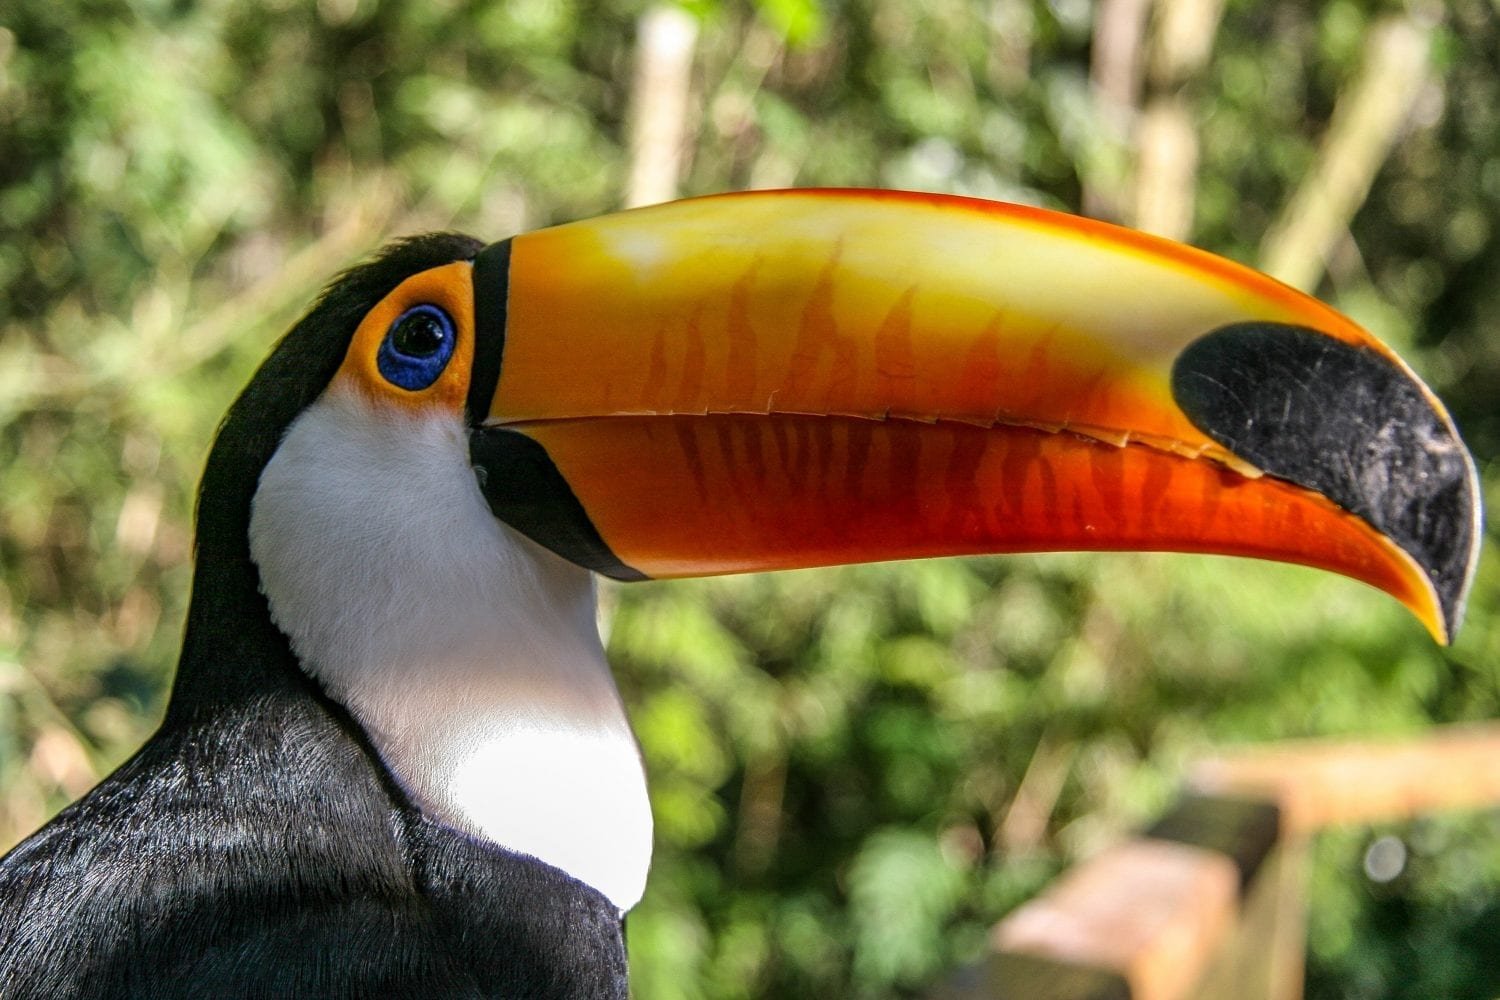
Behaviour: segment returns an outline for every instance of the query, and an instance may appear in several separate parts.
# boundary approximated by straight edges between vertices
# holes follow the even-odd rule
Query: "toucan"
[[[1393,352],[1335,310],[1249,269],[1189,247],[1062,213],[956,197],[856,190],[800,190],[708,196],[544,229],[490,244],[450,233],[407,238],[337,278],[272,352],[225,417],[201,479],[191,600],[175,682],[160,730],[130,759],[0,863],[0,994],[7,998],[210,997],[625,998],[623,919],[645,888],[653,833],[642,761],[596,631],[595,576],[639,580],[985,552],[1146,549],[1226,553],[1298,562],[1358,578],[1397,597],[1442,641],[1458,626],[1480,536],[1476,470],[1443,406]]]

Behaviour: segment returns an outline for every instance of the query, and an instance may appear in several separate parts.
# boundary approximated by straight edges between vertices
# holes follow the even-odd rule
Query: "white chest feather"
[[[254,502],[249,541],[272,612],[306,669],[363,725],[387,765],[423,811],[462,830],[557,866],[604,893],[623,910],[635,904],[643,891],[651,850],[651,820],[640,756],[597,636],[592,577],[496,521],[480,493],[469,463],[465,430],[451,415],[390,413],[350,391],[333,389],[297,419],[264,472]]]

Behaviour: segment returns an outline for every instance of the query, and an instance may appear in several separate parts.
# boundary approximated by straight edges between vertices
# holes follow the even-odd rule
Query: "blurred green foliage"
[[[617,208],[625,174],[634,31],[643,5],[625,0],[267,0],[11,0],[0,18],[0,842],[13,843],[129,754],[154,725],[172,667],[187,593],[193,485],[217,418],[272,341],[331,275],[390,234],[453,226],[490,237]],[[628,924],[636,991],[647,998],[907,995],[982,947],[986,927],[1076,858],[1147,820],[1171,800],[1185,762],[1215,746],[1314,734],[1411,734],[1437,723],[1500,716],[1500,574],[1492,533],[1463,636],[1441,651],[1390,601],[1351,583],[1283,567],[1146,555],[945,561],[607,589],[611,650],[650,768],[659,839],[650,891]],[[1096,5],[1084,0],[695,1],[701,25],[693,81],[685,194],[753,186],[847,184],[947,190],[1077,209],[1087,191],[1118,194],[1133,165],[1132,135],[1099,102],[1088,77]],[[1492,508],[1500,485],[1500,14],[1485,0],[1415,11],[1432,24],[1435,71],[1320,290],[1403,350],[1450,404],[1479,461]],[[1379,0],[1228,2],[1207,69],[1184,85],[1201,142],[1193,241],[1251,264],[1269,224],[1319,156],[1319,140],[1379,18],[1403,9]],[[1322,998],[1492,997],[1500,988],[1500,822],[1494,814],[1400,827],[1409,861],[1396,880],[1376,884],[1362,873],[1371,830],[1323,838],[1312,912],[1309,995]]]

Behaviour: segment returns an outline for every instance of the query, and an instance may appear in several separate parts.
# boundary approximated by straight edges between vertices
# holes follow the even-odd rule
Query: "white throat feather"
[[[554,865],[604,893],[624,911],[643,893],[651,848],[651,818],[642,763],[596,631],[593,577],[494,519],[469,464],[466,430],[457,416],[443,411],[398,412],[337,384],[295,420],[262,475],[252,508],[249,543],[274,620],[288,636],[301,664],[364,728],[388,768],[424,812],[463,831]]]

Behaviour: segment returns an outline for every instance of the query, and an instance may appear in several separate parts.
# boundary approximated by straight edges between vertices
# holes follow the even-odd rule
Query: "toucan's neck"
[[[250,524],[251,549],[274,621],[289,637],[301,666],[357,720],[400,785],[426,814],[489,841],[553,864],[605,893],[623,909],[635,904],[642,890],[650,852],[650,817],[639,756],[596,633],[593,582],[588,573],[541,549],[494,519],[469,466],[467,433],[461,421],[441,413],[391,413],[357,393],[334,388],[296,419],[260,479]]]

